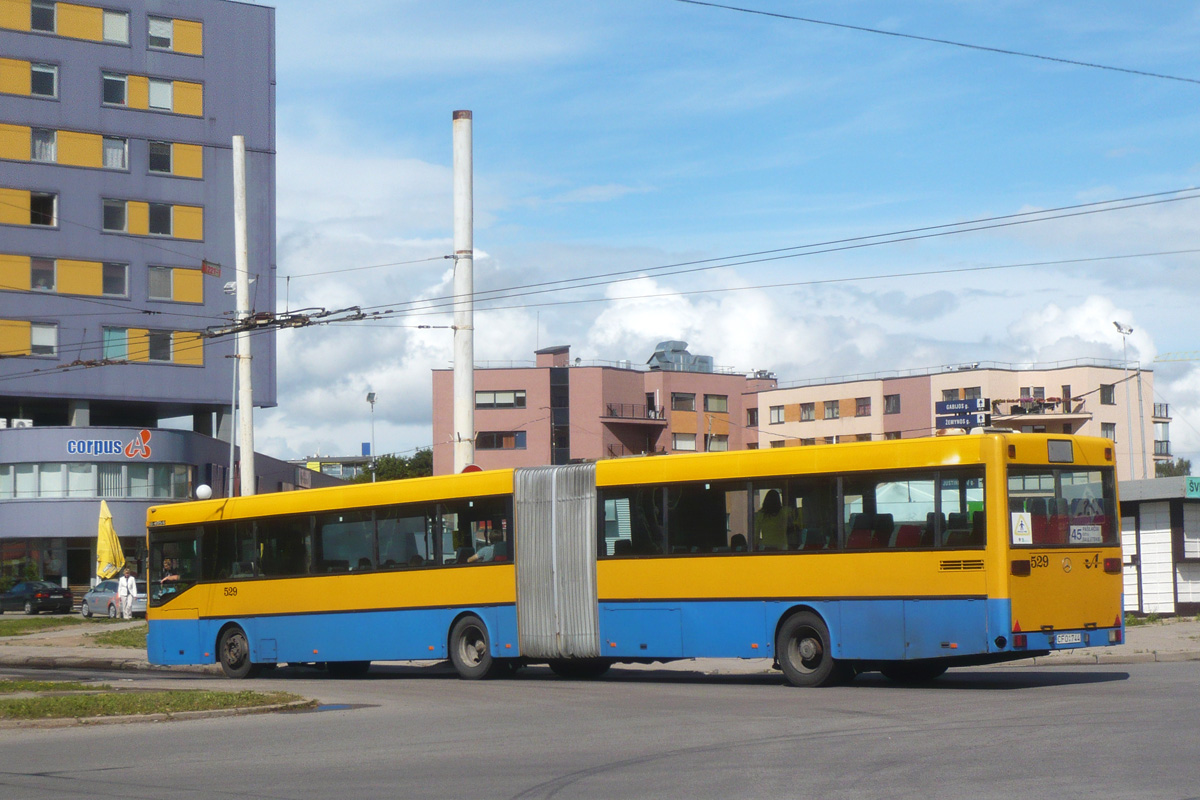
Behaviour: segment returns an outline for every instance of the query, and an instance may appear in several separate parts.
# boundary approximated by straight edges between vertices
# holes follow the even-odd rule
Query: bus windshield
[[[1072,546],[1089,547],[1118,544],[1118,534],[1116,523],[1115,481],[1112,470],[1043,467],[1039,468],[1015,468],[1010,470],[1008,483],[1011,541],[1014,546]]]

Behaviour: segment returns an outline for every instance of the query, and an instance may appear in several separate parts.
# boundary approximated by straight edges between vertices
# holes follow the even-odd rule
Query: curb
[[[218,676],[222,673],[219,664],[166,666],[150,664],[146,659],[111,657],[73,656],[25,656],[0,654],[0,666],[45,670],[68,669],[109,671],[186,672]]]
[[[166,722],[294,711],[318,707],[318,700],[303,699],[289,703],[271,705],[170,713],[98,717],[75,717],[22,720],[0,720],[0,730],[26,728],[51,729],[83,726]]]

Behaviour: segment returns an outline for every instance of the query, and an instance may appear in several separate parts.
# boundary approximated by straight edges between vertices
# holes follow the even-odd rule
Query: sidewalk
[[[61,630],[23,636],[0,637],[0,666],[41,669],[120,670],[168,670],[220,674],[219,665],[164,667],[148,664],[145,651],[139,649],[103,647],[92,644],[90,634],[144,624],[136,621],[100,626],[75,626]],[[1117,646],[1080,650],[1065,650],[1028,661],[1012,662],[1012,665],[1114,664],[1200,660],[1200,620],[1188,617],[1167,619],[1163,621],[1126,628],[1126,643]],[[674,669],[703,672],[707,674],[746,674],[770,670],[770,660],[696,659],[647,666],[653,669]]]

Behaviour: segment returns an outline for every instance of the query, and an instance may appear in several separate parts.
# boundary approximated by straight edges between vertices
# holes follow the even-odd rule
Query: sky
[[[439,300],[453,293],[452,113],[461,108],[473,113],[475,283],[503,298],[476,304],[476,363],[531,365],[536,348],[570,344],[572,358],[645,363],[659,340],[678,339],[734,371],[771,370],[782,382],[976,362],[1025,364],[1125,356],[1114,319],[1132,327],[1127,358],[1154,372],[1155,402],[1170,404],[1172,453],[1200,463],[1200,361],[1158,361],[1165,354],[1200,351],[1200,191],[1200,149],[1200,2],[1026,1],[739,0],[750,13],[668,0],[607,0],[598,3],[381,0],[283,0],[276,5],[278,311],[309,307],[390,310],[385,319],[280,331],[277,408],[256,411],[256,449],[274,456],[356,455],[373,434],[377,453],[408,453],[431,444],[431,369],[452,367],[451,317]],[[554,281],[537,295],[513,289]]]

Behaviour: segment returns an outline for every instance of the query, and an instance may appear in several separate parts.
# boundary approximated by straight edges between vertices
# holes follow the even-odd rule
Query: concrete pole
[[[1137,367],[1137,380],[1139,411],[1139,427],[1141,440],[1142,462],[1142,478],[1147,480],[1148,476],[1146,441],[1145,434],[1144,413],[1142,379],[1142,373],[1139,360]]]
[[[238,438],[241,461],[241,496],[255,495],[256,480],[253,429],[252,359],[249,330],[241,330],[236,335],[238,382]],[[233,140],[233,163],[236,285],[236,321],[242,325],[250,316],[249,275],[247,231],[245,144],[243,135],[234,135]]]
[[[473,349],[473,212],[472,113],[468,110],[453,111],[454,288],[454,361],[453,384],[454,473],[460,473],[468,465],[474,462],[474,441],[475,435],[473,413],[474,400]]]
[[[1123,362],[1127,415],[1129,471],[1128,479],[1132,481],[1135,477],[1133,444],[1134,440],[1132,428],[1131,404],[1128,369],[1127,354],[1127,334],[1123,329],[1122,333],[1123,345]],[[1128,332],[1132,332],[1131,328]]]

